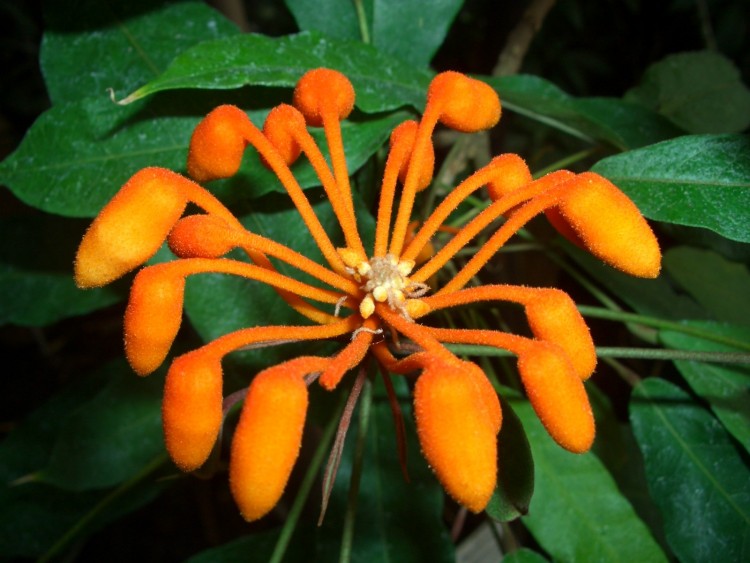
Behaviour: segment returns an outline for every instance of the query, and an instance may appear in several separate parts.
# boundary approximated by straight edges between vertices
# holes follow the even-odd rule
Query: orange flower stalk
[[[438,123],[466,133],[494,127],[502,112],[497,94],[484,83],[450,71],[436,76],[429,88],[422,120],[404,122],[393,131],[381,187],[373,249],[366,249],[359,232],[340,126],[354,108],[355,90],[344,74],[319,68],[302,76],[294,92],[294,104],[274,107],[261,129],[233,105],[216,108],[197,127],[191,139],[187,167],[191,180],[165,169],[149,168],[136,173],[101,212],[82,240],[75,263],[76,282],[82,287],[101,286],[144,264],[166,239],[177,260],[144,268],[135,276],[125,317],[125,344],[128,361],[139,375],[149,375],[165,361],[180,326],[185,280],[190,275],[214,272],[235,275],[267,284],[311,323],[297,326],[270,325],[234,331],[173,360],[167,374],[162,410],[167,451],[182,470],[193,471],[207,461],[222,427],[222,358],[249,345],[346,337],[350,341],[333,357],[299,357],[261,371],[250,383],[232,445],[229,469],[232,494],[246,520],[260,519],[278,503],[297,457],[303,434],[308,398],[307,386],[317,379],[326,390],[334,390],[346,374],[370,356],[388,373],[417,375],[413,398],[417,430],[424,455],[449,495],[473,512],[484,510],[496,486],[497,436],[503,419],[497,394],[479,366],[454,356],[445,343],[481,344],[516,353],[521,382],[546,429],[561,446],[573,452],[587,452],[594,438],[594,421],[583,383],[595,369],[596,355],[587,326],[568,295],[556,289],[493,285],[464,287],[514,233],[536,215],[545,214],[563,234],[609,264],[635,275],[654,278],[660,269],[660,250],[654,235],[632,202],[610,182],[596,174],[559,171],[535,180],[520,156],[501,155],[457,185],[420,225],[411,219],[417,193],[430,185],[436,160],[431,137]],[[245,229],[227,208],[197,183],[235,175],[247,146],[252,146],[285,188],[327,264],[319,264],[281,244]],[[533,338],[492,330],[435,328],[417,321],[439,309],[494,300],[523,305]],[[346,246],[336,247],[289,168],[302,155],[310,161],[332,206]],[[493,224],[496,231],[447,283],[433,292],[427,282],[472,239]],[[491,201],[483,211],[457,230],[444,224],[458,204],[484,186]],[[277,272],[271,259],[286,263],[319,281],[314,286]],[[323,127],[330,156],[330,165],[308,130]],[[433,237],[440,230],[454,234],[435,254]],[[231,249],[242,249],[250,261],[223,258]],[[394,355],[406,338],[417,352]],[[182,217],[189,202],[204,212]]]

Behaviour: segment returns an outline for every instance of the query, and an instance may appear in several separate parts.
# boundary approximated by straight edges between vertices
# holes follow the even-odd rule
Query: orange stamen
[[[377,323],[373,320],[368,319],[350,343],[338,354],[334,357],[329,365],[321,375],[319,381],[322,386],[328,390],[333,390],[341,380],[346,372],[355,367],[361,363],[369,349],[376,331]]]

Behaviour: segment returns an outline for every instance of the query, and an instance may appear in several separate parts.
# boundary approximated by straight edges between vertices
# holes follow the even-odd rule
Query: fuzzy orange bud
[[[102,209],[85,234],[78,249],[75,264],[75,281],[80,288],[100,287],[111,282],[144,263],[155,254],[186,207],[187,198],[180,186],[186,179],[171,171],[159,168],[146,168],[133,175],[108,204]]]
[[[323,114],[326,110],[335,112],[339,120],[346,119],[353,109],[355,98],[355,90],[347,77],[338,71],[322,68],[307,71],[299,80],[294,90],[293,99],[294,106],[301,111],[310,126],[323,126]]]
[[[574,453],[582,453],[589,450],[593,442],[595,434],[595,424],[591,408],[581,378],[577,375],[566,355],[560,348],[548,343],[539,343],[519,356],[518,365],[521,379],[533,408],[549,434],[560,446]]]
[[[418,379],[414,391],[414,402],[418,436],[424,456],[447,492],[458,502],[477,514],[485,508],[495,488],[497,473],[497,442],[499,402],[496,411],[486,388],[479,383],[475,373],[458,363],[435,363],[428,366]]]
[[[439,110],[439,119],[441,123],[456,130],[469,133],[488,129],[496,125],[500,118],[501,112],[500,100],[496,92],[487,84],[457,72],[449,71],[438,74],[432,81],[427,91],[427,100],[428,108],[435,105]]]
[[[428,142],[428,150],[418,156],[423,162],[417,163],[413,152],[418,126],[418,122],[409,120],[402,123],[393,130],[390,137],[390,142],[391,150],[402,150],[408,155],[402,162],[399,172],[399,179],[403,184],[406,180],[407,173],[412,166],[419,166],[420,173],[416,187],[417,191],[423,190],[429,186],[432,180],[434,170],[435,156],[433,144]]]
[[[133,370],[141,376],[150,374],[162,364],[174,340],[181,324],[185,281],[183,277],[172,272],[169,264],[150,266],[142,270],[134,278],[124,319],[125,347],[126,356]]]
[[[587,172],[577,176],[563,196],[557,208],[562,216],[574,230],[582,244],[593,254],[605,262],[631,275],[647,278],[654,278],[658,276],[661,265],[661,254],[658,242],[652,230],[635,205],[628,197],[609,181],[598,174]]]
[[[305,119],[301,112],[294,107],[287,104],[280,104],[272,109],[265,120],[263,128],[263,132],[268,139],[273,145],[288,165],[290,165],[297,160],[301,153],[301,148],[294,135],[294,130],[303,130],[306,128]]]
[[[174,226],[167,239],[170,248],[174,254],[181,258],[218,258],[223,256],[236,246],[237,238],[234,233],[223,219],[212,215],[202,214],[188,216],[181,219]]]
[[[539,339],[554,343],[561,347],[570,360],[578,376],[583,380],[588,379],[593,372],[597,361],[595,347],[587,325],[570,297],[565,292],[555,289],[543,289],[538,292],[532,300],[528,302],[525,309],[530,327],[535,336]]]
[[[222,105],[211,111],[196,127],[191,138],[188,155],[187,166],[188,175],[200,183],[233,176],[238,172],[243,156],[247,142],[242,134],[242,126],[248,119],[247,115],[238,107],[230,105]]]
[[[289,362],[265,369],[255,377],[249,388],[232,443],[229,472],[232,495],[246,521],[254,521],[266,515],[280,500],[298,455],[301,443],[308,402],[307,388],[298,370],[290,369]]]
[[[487,183],[487,190],[490,198],[494,201],[526,185],[532,181],[532,176],[528,167],[523,159],[518,155],[511,153],[507,153],[496,157],[486,166],[494,172],[492,179]]]
[[[162,409],[162,417],[166,448],[174,463],[184,471],[192,471],[202,466],[210,454],[218,437],[223,419],[222,372],[220,360],[198,350],[179,357],[174,360],[166,376]]]

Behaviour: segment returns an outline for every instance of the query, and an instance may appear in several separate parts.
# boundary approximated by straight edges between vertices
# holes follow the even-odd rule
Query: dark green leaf
[[[680,389],[661,379],[652,378],[643,381],[635,390],[630,405],[630,415],[636,437],[645,459],[647,475],[652,496],[662,510],[667,538],[673,550],[681,561],[740,561],[747,558],[750,541],[750,471],[735,446],[719,423]]]
[[[463,4],[463,0],[432,0],[428,7],[419,2],[405,2],[401,0],[373,0],[372,29],[372,44],[381,51],[403,60],[418,67],[426,67],[443,41],[456,14]]]
[[[524,426],[531,444],[535,469],[535,489],[528,515],[522,519],[541,546],[556,559],[566,561],[667,561],[665,556],[642,521],[637,516],[632,507],[619,491],[615,482],[597,457],[590,453],[581,455],[572,454],[564,450],[549,437],[528,403],[514,403],[514,407]]]
[[[742,366],[681,360],[674,362],[677,368],[695,393],[706,400],[714,413],[724,426],[746,449],[750,450],[750,371],[746,366]],[[697,352],[738,352],[736,348],[674,331],[660,331],[660,338],[665,346]],[[750,330],[744,327],[736,327],[711,323],[701,323],[691,322],[686,324],[700,328],[743,342],[750,342]]]
[[[687,136],[607,158],[597,163],[592,169],[610,179],[628,195],[647,218],[683,225],[705,227],[733,240],[750,242],[750,173],[750,137],[736,135],[708,136]]]
[[[498,437],[498,485],[486,509],[487,514],[497,521],[508,521],[527,514],[534,488],[534,465],[529,444],[520,421],[508,401],[501,398],[503,421],[500,433]]]
[[[361,40],[360,31],[355,4],[350,0],[326,0],[315,2],[311,2],[304,0],[285,0],[285,3],[293,15],[298,26],[301,31],[318,32],[322,33],[333,39],[342,40]]]
[[[54,104],[74,102],[90,96],[104,96],[109,88],[119,97],[159,75],[179,53],[201,41],[238,34],[236,27],[214,10],[200,2],[185,2],[158,6],[151,0],[100,3],[95,0],[86,0],[73,3],[60,1],[48,2],[46,12],[48,27],[42,42],[40,60],[50,98]]]
[[[55,107],[43,115],[34,125],[17,151],[0,165],[0,181],[8,185],[19,198],[31,205],[53,213],[74,216],[95,216],[127,179],[140,169],[149,166],[161,166],[177,171],[183,170],[192,131],[203,115],[220,103],[215,97],[202,98],[197,96],[189,102],[161,97],[124,107],[117,106],[106,99],[86,99],[79,103]],[[376,151],[387,138],[392,128],[406,117],[406,113],[396,112],[363,122],[345,121],[342,128],[349,166],[352,172]],[[231,199],[255,197],[268,192],[283,190],[277,178],[263,166],[254,150],[249,150],[239,175],[230,180],[217,183],[215,189]],[[295,166],[295,174],[303,187],[318,185],[319,181],[306,160]],[[262,124],[267,111],[253,111],[249,115],[256,124]],[[315,130],[314,134],[324,147],[322,130]]]
[[[361,110],[369,113],[391,110],[407,105],[419,108],[424,106],[427,87],[432,75],[428,70],[421,70],[385,55],[372,47],[358,42],[335,41],[316,33],[304,32],[296,35],[274,38],[251,34],[204,42],[178,56],[165,72],[156,79],[132,93],[123,103],[128,103],[160,91],[185,88],[232,89],[247,85],[293,87],[301,76],[308,70],[322,66],[343,72],[353,83],[357,97],[356,105]]]
[[[133,476],[164,451],[160,409],[163,381],[157,374],[145,379],[137,377],[124,362],[112,366],[108,383],[94,396],[71,412],[64,422],[60,421],[60,431],[51,452],[48,464],[39,472],[39,480],[67,489],[79,491],[110,486],[121,482]]]
[[[636,148],[674,137],[680,133],[679,129],[660,116],[637,105],[612,98],[577,98],[570,96],[551,83],[539,77],[524,75],[516,75],[486,80],[499,92],[504,107],[588,141],[595,139],[605,141],[622,150]]]
[[[449,563],[454,561],[453,545],[440,515],[443,495],[440,487],[432,475],[420,453],[410,408],[402,403],[407,431],[407,455],[410,483],[404,479],[398,459],[396,435],[392,413],[383,392],[376,390],[371,410],[366,439],[366,448],[358,498],[351,562],[369,563],[397,561],[405,563],[429,561]],[[319,533],[317,561],[338,561],[340,540],[349,489],[355,438],[357,427],[353,424],[349,432],[346,446],[325,520]],[[403,389],[404,381],[400,379],[393,381],[399,389]]]
[[[4,235],[0,240],[0,293],[14,298],[0,300],[0,324],[10,323],[29,326],[42,326],[66,317],[83,314],[123,299],[123,293],[111,287],[86,291],[76,288],[73,279],[73,258],[88,221],[72,221],[48,215],[31,213],[0,219],[0,225]]]
[[[750,123],[750,90],[743,84],[740,73],[730,59],[715,51],[704,51],[671,55],[649,67],[644,74],[641,84],[627,93],[626,98],[633,100],[668,117],[677,124],[691,133],[737,133],[743,131]]]
[[[750,293],[750,274],[745,265],[729,262],[716,253],[709,250],[702,250],[683,246],[669,249],[664,256],[664,270],[673,279],[717,320],[739,325],[750,325],[750,302],[747,298]]]
[[[279,530],[253,534],[204,551],[188,559],[185,563],[238,563],[252,560],[263,561],[269,561],[272,555],[279,536]],[[284,561],[293,561],[288,556]]]

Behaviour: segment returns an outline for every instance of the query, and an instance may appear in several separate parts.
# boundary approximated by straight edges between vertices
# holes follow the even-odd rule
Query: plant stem
[[[371,39],[369,33],[368,24],[364,6],[362,0],[353,0],[357,16],[358,23],[361,37],[363,43],[367,44],[371,44]]]
[[[278,563],[282,561],[300,515],[314,483],[318,472],[332,441],[344,403],[345,395],[343,399],[326,426],[307,470],[280,534],[271,557],[268,563]]]
[[[750,343],[717,334],[709,330],[672,321],[626,312],[581,305],[577,309],[585,316],[629,323],[635,323],[663,330],[668,330],[682,333],[733,347],[742,350],[750,351]]]
[[[347,505],[342,536],[342,541],[339,562],[348,563],[351,559],[354,530],[360,481],[363,467],[366,438],[372,400],[372,384],[368,378],[364,384],[360,406],[360,413],[355,451]]]
[[[166,462],[167,456],[163,454],[155,458],[138,473],[134,476],[109,493],[87,513],[82,517],[58,539],[48,551],[38,559],[38,563],[45,563],[56,558],[84,529],[88,525],[109,505],[141,482],[153,472]]]

